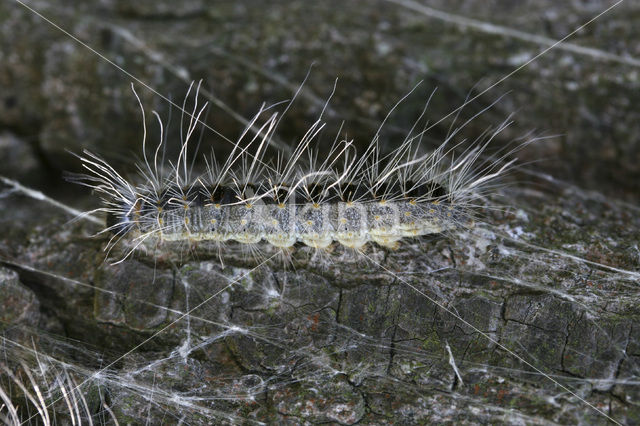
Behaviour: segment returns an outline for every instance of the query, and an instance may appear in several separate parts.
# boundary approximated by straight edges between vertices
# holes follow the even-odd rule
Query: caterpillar
[[[54,234],[68,246],[60,249],[48,232],[40,246],[18,250],[28,266],[44,268],[38,275],[23,266],[18,270],[28,284],[33,283],[43,307],[43,331],[36,330],[31,357],[2,348],[10,362],[25,358],[31,367],[23,368],[42,403],[9,394],[23,412],[59,415],[65,399],[72,419],[92,421],[109,412],[115,423],[172,421],[182,423],[322,422],[357,423],[465,421],[475,423],[499,418],[503,422],[593,422],[595,411],[613,421],[633,416],[633,383],[637,364],[628,348],[633,347],[633,294],[632,247],[619,237],[617,229],[629,230],[610,217],[628,219],[628,206],[620,207],[608,196],[599,199],[578,188],[557,185],[557,194],[532,195],[528,187],[526,199],[512,198],[510,204],[522,208],[509,223],[491,229],[495,234],[472,242],[464,231],[452,246],[446,263],[438,255],[446,250],[415,250],[419,263],[408,256],[396,256],[374,266],[390,279],[383,281],[367,271],[355,271],[366,277],[355,286],[345,285],[348,277],[325,278],[312,271],[219,270],[197,262],[170,270],[143,268],[135,261],[114,268],[94,263],[93,247],[73,244],[79,232]],[[377,244],[368,208],[382,201],[397,207],[390,214],[394,239],[383,251],[405,242],[400,214],[403,202],[424,207],[440,206],[437,231],[450,234],[473,225],[487,207],[485,197],[511,166],[487,155],[492,132],[469,145],[448,134],[439,153],[431,157],[421,151],[420,131],[404,140],[412,148],[396,161],[392,143],[379,136],[372,149],[355,149],[356,144],[339,139],[325,154],[317,154],[322,123],[315,125],[308,140],[299,138],[300,157],[281,151],[281,161],[269,162],[269,152],[281,115],[267,123],[259,116],[243,136],[236,139],[237,148],[220,162],[210,160],[204,172],[193,172],[190,162],[197,148],[189,131],[178,156],[168,163],[161,158],[167,142],[147,151],[144,140],[138,175],[127,175],[92,153],[83,154],[85,166],[96,170],[82,179],[105,199],[99,209],[108,217],[104,232],[133,254],[155,246],[191,243],[251,247],[259,244],[289,250],[269,243],[265,229],[244,231],[262,242],[238,242],[229,218],[233,208],[251,210],[249,225],[268,223],[268,207],[281,202],[293,213],[287,227],[297,246],[302,244],[297,212],[317,199],[330,213],[327,228],[331,244],[341,245],[337,232],[339,203],[355,203],[368,214],[358,218],[368,242],[360,247]],[[219,201],[223,221],[216,241],[194,225],[205,225],[184,211],[204,213]],[[436,54],[447,61],[459,51],[448,48],[460,38],[444,36]],[[550,78],[531,93],[541,98],[559,89]],[[22,423],[10,399],[3,398],[0,411]],[[66,374],[45,386],[30,376],[50,378],[58,367]],[[507,43],[508,50],[520,57],[531,48]],[[455,61],[453,71],[471,72],[474,67]],[[563,18],[568,10],[551,7],[544,12]],[[68,400],[83,402],[86,394],[89,405],[73,409]],[[349,266],[335,261],[338,272],[349,276]],[[563,82],[574,77],[558,62]],[[43,234],[40,226],[14,236]],[[593,97],[574,97],[580,108]],[[371,184],[369,171],[374,164],[380,167]],[[295,36],[305,32],[277,23]],[[152,20],[164,32],[170,22]],[[402,32],[393,27],[390,34],[402,41]],[[597,230],[588,226],[594,219],[603,223]],[[0,384],[17,385],[16,375]],[[464,32],[474,49],[481,45]],[[479,55],[490,65],[494,55]],[[358,13],[372,29],[368,14]],[[391,15],[381,13],[383,20],[395,21]],[[436,168],[421,167],[431,159]],[[421,45],[405,57],[426,49]],[[152,316],[142,307],[158,309]],[[293,18],[307,27],[309,20]],[[151,340],[155,347],[140,348]],[[294,170],[284,176],[290,162]],[[608,407],[608,415],[596,407]]]
[[[449,231],[473,225],[474,219],[473,206],[495,179],[511,167],[515,160],[505,161],[506,154],[498,158],[481,159],[486,147],[510,122],[506,122],[476,140],[457,157],[452,154],[465,142],[454,143],[454,138],[466,123],[451,132],[435,151],[421,153],[419,143],[424,132],[415,132],[418,120],[398,147],[387,154],[381,150],[380,128],[364,151],[358,154],[352,140],[337,138],[323,159],[313,143],[325,126],[321,114],[300,139],[287,159],[281,152],[275,162],[265,160],[265,154],[280,120],[279,113],[272,113],[258,128],[259,119],[268,110],[263,105],[243,131],[225,162],[218,162],[213,154],[205,159],[206,171],[199,174],[193,173],[189,153],[190,141],[207,105],[198,106],[199,82],[195,90],[195,101],[177,160],[166,165],[159,163],[159,154],[163,146],[163,124],[157,112],[153,112],[159,122],[161,137],[152,157],[146,153],[146,123],[144,129],[142,156],[135,182],[127,180],[101,157],[86,150],[79,157],[87,174],[74,179],[101,194],[103,206],[95,210],[107,214],[105,231],[113,234],[109,248],[121,240],[129,243],[131,248],[124,258],[137,250],[149,251],[161,244],[181,243],[220,244],[229,241],[253,245],[265,241],[276,248],[288,249],[299,243],[320,250],[327,249],[334,243],[360,251],[369,241],[390,249],[398,248],[401,239]],[[144,109],[136,93],[144,121]],[[192,82],[184,102],[195,86]]]

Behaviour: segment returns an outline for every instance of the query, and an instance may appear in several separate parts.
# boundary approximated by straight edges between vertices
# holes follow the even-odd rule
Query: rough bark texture
[[[397,252],[370,247],[361,256],[339,250],[321,257],[303,248],[295,251],[289,264],[278,260],[259,265],[231,243],[220,257],[187,247],[169,261],[139,257],[114,265],[104,262],[106,238],[91,238],[100,228],[17,191],[0,185],[0,322],[5,366],[28,384],[27,369],[42,389],[52,389],[50,410],[59,424],[71,416],[55,383],[56,374],[68,373],[80,388],[95,422],[111,422],[105,403],[120,423],[305,422],[366,423],[607,423],[607,418],[586,402],[622,424],[640,423],[640,308],[640,210],[637,206],[640,156],[639,76],[638,6],[627,1],[569,41],[611,55],[606,57],[555,48],[464,109],[457,122],[464,122],[505,92],[510,94],[466,128],[471,139],[515,110],[516,123],[494,142],[498,147],[531,130],[560,136],[530,145],[519,154],[521,163],[538,161],[508,179],[493,201],[510,208],[482,213],[482,220],[472,231],[405,241]],[[189,80],[201,78],[228,110],[249,118],[261,104],[290,98],[315,60],[304,92],[282,122],[277,143],[289,146],[316,119],[338,76],[340,80],[328,111],[329,127],[346,119],[349,135],[366,144],[392,105],[419,80],[427,80],[391,117],[385,135],[390,150],[412,124],[433,87],[440,86],[427,111],[433,122],[462,104],[474,84],[478,93],[547,46],[512,36],[491,34],[409,9],[410,2],[250,2],[159,1],[135,2],[109,0],[70,8],[61,1],[28,3],[153,88],[181,104]],[[0,4],[0,157],[3,174],[36,187],[76,208],[96,208],[98,200],[61,180],[59,171],[77,169],[77,160],[66,152],[87,148],[131,168],[130,153],[140,153],[141,117],[127,76],[16,3]],[[613,3],[434,2],[430,7],[557,40]],[[233,139],[244,125],[215,104],[206,123]],[[0,384],[22,408],[29,405],[6,369],[0,369]],[[144,106],[168,114],[167,102],[137,85]],[[424,147],[436,146],[451,124],[448,119],[430,131]],[[224,157],[230,146],[206,132],[202,144]],[[174,109],[170,137],[179,141],[179,113]]]

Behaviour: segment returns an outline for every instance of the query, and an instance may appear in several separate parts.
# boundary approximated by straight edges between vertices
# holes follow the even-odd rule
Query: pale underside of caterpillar
[[[389,248],[396,248],[400,239],[453,230],[473,224],[474,207],[493,182],[514,163],[505,159],[510,152],[499,157],[484,157],[484,150],[494,137],[510,123],[506,121],[492,131],[487,131],[454,158],[452,153],[462,145],[451,141],[470,120],[450,132],[438,149],[426,154],[420,152],[420,140],[425,131],[415,131],[424,111],[397,149],[384,154],[380,147],[380,129],[366,149],[358,156],[352,141],[337,138],[320,163],[318,151],[310,146],[324,127],[322,115],[313,123],[288,156],[280,153],[274,162],[265,161],[265,154],[281,117],[275,112],[258,125],[266,110],[263,105],[234,144],[233,150],[224,162],[218,164],[213,153],[206,161],[206,171],[198,176],[193,172],[188,153],[189,142],[207,105],[198,106],[198,83],[194,104],[178,158],[168,166],[158,163],[163,143],[163,123],[157,112],[153,112],[159,122],[161,137],[152,157],[146,154],[146,123],[143,138],[143,161],[138,167],[137,182],[127,180],[102,158],[87,151],[80,158],[88,174],[74,179],[101,194],[103,206],[93,211],[107,213],[107,227],[103,232],[113,232],[109,247],[124,239],[132,247],[127,256],[138,248],[156,247],[164,242],[215,242],[235,241],[244,244],[256,244],[263,240],[276,247],[287,248],[299,243],[319,249],[326,249],[334,242],[358,250],[370,241]],[[144,122],[144,109],[138,97]]]

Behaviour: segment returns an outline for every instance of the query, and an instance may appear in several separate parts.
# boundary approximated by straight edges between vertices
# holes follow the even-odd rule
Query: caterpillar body
[[[491,139],[509,124],[505,121],[494,131],[486,133],[456,158],[452,158],[453,150],[459,147],[451,142],[462,126],[451,132],[443,143],[433,152],[421,154],[419,144],[423,132],[414,133],[418,120],[398,148],[385,155],[380,149],[380,129],[362,154],[358,155],[352,141],[336,139],[323,160],[319,163],[319,153],[311,145],[323,128],[322,115],[307,131],[285,161],[282,152],[273,163],[265,160],[265,153],[279,121],[279,114],[273,113],[261,126],[256,125],[266,110],[263,106],[245,128],[225,162],[218,163],[213,154],[206,160],[206,171],[198,175],[193,173],[188,154],[189,141],[207,105],[198,107],[198,84],[188,127],[177,160],[166,166],[158,163],[163,137],[151,159],[146,154],[146,123],[143,140],[143,161],[138,167],[137,183],[130,182],[99,156],[87,151],[80,156],[84,169],[90,173],[75,180],[102,194],[103,206],[95,210],[107,213],[107,227],[103,232],[113,232],[109,248],[122,240],[128,241],[132,248],[125,257],[137,249],[156,247],[160,244],[176,242],[210,242],[216,244],[233,241],[243,244],[257,244],[264,241],[278,248],[289,248],[299,243],[318,249],[326,249],[335,242],[353,249],[360,249],[370,241],[389,248],[397,248],[400,239],[453,230],[473,224],[473,206],[495,178],[511,167],[513,161],[504,161],[505,157],[482,159],[481,155]],[[162,120],[155,112],[162,134]],[[144,109],[138,97],[144,121]]]

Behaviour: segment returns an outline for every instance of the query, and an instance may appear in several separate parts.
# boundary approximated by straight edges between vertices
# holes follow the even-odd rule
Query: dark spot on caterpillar
[[[288,188],[284,187],[279,187],[275,190],[272,190],[270,196],[263,197],[261,200],[264,204],[271,205],[283,203],[287,202],[287,197],[290,192]]]
[[[427,196],[431,198],[442,199],[451,194],[446,190],[444,186],[436,182],[430,182],[425,184],[417,185],[410,181],[406,182],[406,188],[409,188],[405,195],[408,198],[414,198]],[[449,198],[447,201],[451,201]]]
[[[106,224],[107,228],[113,233],[118,235],[122,235],[128,233],[131,229],[133,227],[133,223],[131,222],[129,217],[118,215],[107,211]]]

